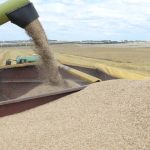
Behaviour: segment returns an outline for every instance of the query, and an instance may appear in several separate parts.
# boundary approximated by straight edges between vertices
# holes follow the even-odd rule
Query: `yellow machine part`
[[[71,55],[65,54],[56,54],[56,56],[61,63],[64,64],[72,66],[76,66],[88,68],[98,69],[100,71],[104,72],[106,74],[116,78],[122,79],[137,80],[141,80],[150,79],[150,76],[146,74],[139,72],[134,71],[136,70],[130,70],[117,67],[110,66],[105,64],[102,64],[98,59],[88,58],[80,56]]]
[[[67,66],[61,65],[60,64],[60,68],[61,68],[71,74],[79,77],[85,81],[89,82],[90,83],[98,82],[102,80],[98,78],[90,75],[86,73],[80,71]]]
[[[113,67],[108,66],[103,64],[95,64],[95,68],[96,68],[101,71],[111,76],[121,79],[126,79],[135,80],[139,80],[150,79],[150,77],[140,74],[129,71],[124,69]]]

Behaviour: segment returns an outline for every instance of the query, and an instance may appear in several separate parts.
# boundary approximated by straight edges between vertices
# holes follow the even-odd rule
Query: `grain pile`
[[[150,150],[150,81],[138,81],[118,80],[116,81],[109,81],[93,84],[84,90],[58,100],[23,113],[16,115],[3,118],[0,119],[0,147],[4,150],[11,149],[20,150],[27,150],[31,149],[36,150],[96,150],[120,150],[124,149],[129,150],[129,149],[138,150]]]
[[[35,45],[36,50],[35,52],[40,55],[42,60],[45,71],[44,73],[48,75],[48,80],[49,78],[50,83],[57,84],[62,84],[63,82],[63,80],[59,72],[57,61],[56,61],[52,52],[50,49],[46,35],[42,26],[38,19],[34,21],[27,26],[26,27],[25,29],[28,35],[32,38]]]
[[[32,97],[36,96],[35,97],[40,94],[40,95],[49,94],[54,93],[52,92],[57,92],[64,91],[65,88],[65,90],[67,89],[76,88],[80,87],[80,85],[73,81],[69,80],[65,80],[63,84],[58,86],[59,85],[50,85],[49,83],[47,84],[43,83],[45,84],[41,84],[35,87],[31,90],[26,93],[26,94],[19,96],[19,98],[23,98]]]

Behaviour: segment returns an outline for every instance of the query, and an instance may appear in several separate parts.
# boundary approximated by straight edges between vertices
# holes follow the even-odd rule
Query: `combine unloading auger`
[[[27,95],[26,97],[22,97],[22,95],[26,95],[30,91],[39,87],[44,83],[44,76],[41,76],[41,72],[37,64],[33,63],[27,63],[23,64],[21,63],[11,64],[10,62],[5,66],[0,68],[0,117],[23,111],[32,108],[50,101],[55,100],[59,98],[69,94],[80,90],[84,88],[89,84],[95,82],[99,82],[100,79],[78,70],[62,65],[60,67],[60,71],[64,79],[68,79],[78,84],[80,86],[73,88],[67,88],[62,90],[50,92],[45,88],[44,94],[38,91],[32,96]],[[28,0],[8,0],[1,4],[0,5],[0,26],[10,21],[23,29],[39,17],[39,16],[33,4]],[[10,54],[9,56],[11,57],[5,60],[11,59],[17,61],[15,62],[20,62],[20,60],[24,60],[24,62],[28,62],[36,58],[34,57],[19,57],[16,54],[16,58],[12,58]]]
[[[22,28],[24,28],[33,21],[39,17],[39,16],[33,4],[34,3],[32,3],[28,0],[7,0],[7,1],[1,4],[0,7],[0,25],[1,25],[5,23],[10,21],[15,24]]]

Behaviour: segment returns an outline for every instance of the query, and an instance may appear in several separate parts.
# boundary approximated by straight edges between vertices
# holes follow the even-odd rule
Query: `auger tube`
[[[1,25],[9,21],[10,21],[15,24],[22,28],[24,28],[33,21],[39,17],[37,12],[32,3],[28,0],[7,0],[7,1],[1,4],[0,5],[0,25]]]

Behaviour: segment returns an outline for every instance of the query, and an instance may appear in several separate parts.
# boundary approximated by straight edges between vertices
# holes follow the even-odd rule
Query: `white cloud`
[[[126,35],[127,38],[134,37],[130,34],[136,34],[134,38],[137,38],[137,34],[143,32],[143,37],[146,32],[150,27],[150,1],[148,0],[71,0],[45,0],[43,3],[43,0],[31,0],[35,5],[40,15],[40,19],[44,26],[49,37],[52,38],[54,31],[57,35],[58,39],[62,32],[67,34],[65,35],[72,35],[71,39],[76,39],[80,38],[80,33],[84,34],[81,37],[86,39],[89,32],[90,37],[91,37],[102,38],[101,36],[104,36],[104,38],[114,38],[114,36],[118,35],[116,38],[123,38],[118,36],[121,35]],[[83,36],[85,33],[85,37]]]
[[[121,19],[117,22],[124,20],[127,23],[137,22],[135,23],[140,24],[146,21],[149,17],[150,9],[149,11],[150,2],[146,1],[132,0],[133,1],[125,0],[106,0],[102,2],[98,2],[94,3],[94,1],[91,3],[85,1],[87,0],[73,0],[70,4],[70,5],[65,4],[64,2],[68,2],[68,0],[61,0],[59,1],[50,3],[50,0],[48,4],[47,3],[43,4],[41,0],[41,4],[37,5],[37,8],[41,14],[41,18],[42,17],[46,19],[41,19],[47,21],[50,15],[54,17],[51,17],[55,20],[61,20],[59,21],[66,20],[71,20],[75,19],[79,21],[82,20],[89,20],[89,22],[93,20],[98,21],[96,22],[102,21],[102,18],[106,23],[110,21],[108,20],[117,19]],[[128,3],[132,3],[134,5],[128,5]],[[53,21],[54,20],[49,20],[49,21]]]

